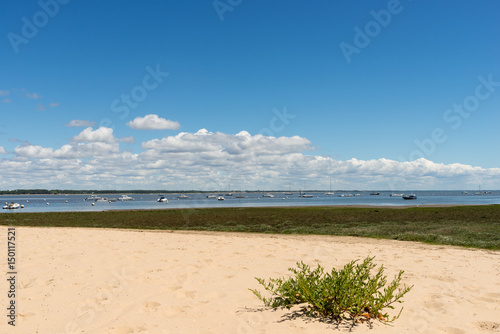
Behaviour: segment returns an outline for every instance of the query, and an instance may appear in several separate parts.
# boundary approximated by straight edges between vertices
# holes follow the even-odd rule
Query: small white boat
[[[177,197],[179,199],[189,199],[189,196],[183,194]]]
[[[332,192],[331,187],[331,177],[330,180],[330,186],[329,191],[324,194],[326,196],[333,196],[334,194],[334,192]]]
[[[229,193],[231,192],[224,194],[227,196],[233,196],[233,193]]]
[[[401,197],[405,195],[401,193],[400,193],[393,193],[389,195],[392,197]]]
[[[92,195],[84,199],[86,201],[96,201],[101,197],[96,196],[98,195],[93,194]]]
[[[310,194],[303,194],[299,197],[308,198],[313,198],[314,196]]]
[[[216,199],[217,197],[218,196],[211,194],[213,195],[207,195],[206,198],[211,199]]]
[[[127,195],[123,195],[119,198],[117,199],[123,202],[124,201],[131,201],[135,199]]]
[[[15,203],[13,202],[9,204],[5,203],[7,204],[4,206],[3,205],[3,209],[17,209],[21,208],[21,205],[19,203]]]
[[[108,198],[104,197],[100,197],[94,194],[92,194],[92,195],[84,199],[85,201],[102,202],[104,202],[102,201],[108,202]]]
[[[168,199],[162,195],[161,194],[157,201],[158,202],[163,202],[168,203]]]
[[[275,196],[273,194],[267,193],[268,194],[264,194],[262,197],[274,198]]]
[[[218,196],[217,199],[218,201],[222,201],[226,199],[222,196]]]

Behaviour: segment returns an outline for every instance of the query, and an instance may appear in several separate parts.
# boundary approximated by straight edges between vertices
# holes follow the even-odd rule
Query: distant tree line
[[[68,190],[56,189],[52,190],[44,189],[17,189],[15,190],[0,190],[0,195],[46,195],[69,194],[92,194],[90,193],[99,194],[146,194],[169,193],[235,193],[242,192],[249,193],[272,192],[282,192],[286,190],[212,190],[203,191],[201,190]],[[311,192],[326,191],[324,190],[316,190],[308,189],[301,192]],[[296,189],[294,192],[298,192]]]
[[[138,194],[161,193],[179,193],[198,192],[200,191],[188,190],[177,191],[169,190],[64,190],[56,189],[52,190],[44,189],[18,189],[14,190],[0,190],[0,195],[44,195],[67,194],[88,194],[92,193],[99,194]]]

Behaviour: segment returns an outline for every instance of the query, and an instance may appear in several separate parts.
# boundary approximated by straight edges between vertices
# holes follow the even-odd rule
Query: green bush
[[[383,274],[385,267],[381,266],[375,275],[371,277],[371,272],[376,266],[373,262],[374,257],[368,257],[361,263],[357,263],[358,259],[347,264],[339,271],[332,269],[331,273],[326,272],[320,265],[314,270],[302,262],[297,263],[298,268],[289,268],[295,276],[288,279],[282,278],[274,279],[270,278],[267,284],[264,279],[256,278],[266,291],[272,293],[270,298],[263,297],[259,291],[250,289],[266,306],[274,308],[283,307],[290,308],[294,305],[306,303],[310,306],[308,315],[334,319],[339,322],[349,318],[355,321],[360,321],[372,319],[378,319],[385,322],[393,321],[397,319],[401,313],[391,319],[383,310],[388,308],[394,309],[393,304],[402,302],[401,298],[414,286],[404,286],[400,288],[401,277],[404,271],[400,271],[393,281],[387,285],[387,278]]]

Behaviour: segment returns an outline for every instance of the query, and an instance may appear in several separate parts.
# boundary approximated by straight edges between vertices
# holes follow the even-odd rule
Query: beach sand
[[[396,305],[395,315],[404,306],[401,317],[389,326],[376,321],[371,330],[365,322],[353,328],[352,333],[483,333],[500,333],[500,252],[406,242],[335,236],[295,236],[225,233],[146,231],[70,228],[37,228],[17,227],[17,318],[15,328],[7,324],[7,316],[1,316],[0,333],[145,333],[349,333],[349,328],[301,316],[297,307],[291,310],[262,310],[262,304],[247,288],[260,288],[254,277],[268,278],[288,275],[288,269],[301,260],[310,265],[341,268],[349,261],[375,255],[376,264],[384,264],[389,280],[400,270],[405,270],[403,283],[415,286],[404,298],[404,303]],[[4,279],[0,289],[2,307],[6,314],[8,282]],[[7,227],[1,226],[2,248],[6,251]],[[7,273],[6,256],[2,256],[1,267]]]

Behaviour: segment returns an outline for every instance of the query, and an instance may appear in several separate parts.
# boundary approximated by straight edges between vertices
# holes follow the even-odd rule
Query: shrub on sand
[[[414,286],[406,286],[400,287],[403,271],[396,275],[393,281],[387,284],[387,277],[383,275],[384,269],[382,265],[374,276],[370,273],[376,266],[373,262],[374,257],[367,257],[361,264],[357,260],[349,262],[339,271],[333,269],[330,273],[325,271],[320,265],[314,270],[302,262],[297,262],[297,268],[288,269],[295,275],[287,279],[283,278],[270,278],[267,284],[264,279],[256,278],[259,283],[271,294],[270,298],[263,297],[257,289],[250,289],[266,306],[274,308],[283,307],[290,308],[294,305],[307,303],[309,308],[308,315],[325,318],[330,318],[340,323],[344,320],[361,321],[376,319],[386,322],[392,322],[400,316],[402,308],[399,314],[390,318],[385,309],[394,309],[393,303],[402,303],[402,298]]]

